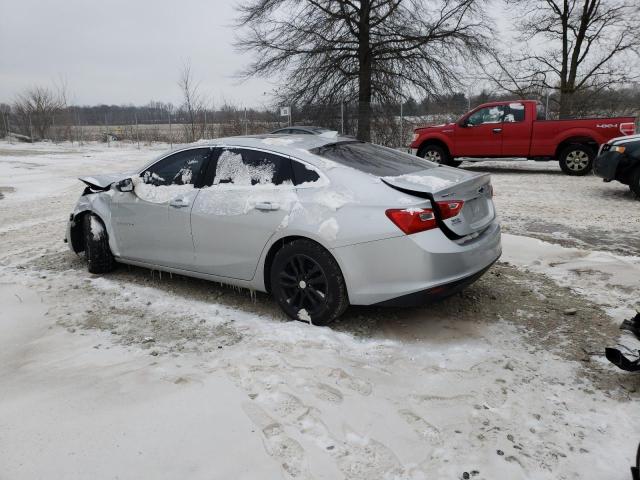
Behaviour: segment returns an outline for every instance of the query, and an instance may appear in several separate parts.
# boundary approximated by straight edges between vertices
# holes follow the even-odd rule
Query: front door
[[[505,107],[505,114],[502,126],[503,130],[502,134],[503,138],[502,145],[502,156],[525,157],[529,156],[530,142],[532,131],[532,121],[525,121],[525,104],[518,102],[514,102]]]
[[[455,146],[454,157],[483,157],[500,156],[502,153],[502,122],[504,114],[504,109],[502,105],[495,105],[497,106],[485,107],[477,110],[467,117],[465,126],[457,125],[455,129]]]
[[[210,274],[244,280],[252,280],[263,249],[279,227],[284,226],[295,200],[295,188],[292,181],[291,162],[289,158],[263,151],[246,148],[225,148],[220,150],[217,161],[212,160],[206,184],[211,186],[202,189],[195,201],[192,211],[192,227],[195,250],[195,262],[197,271]]]
[[[193,267],[194,259],[193,241],[191,232],[190,215],[194,203],[200,192],[197,183],[210,155],[210,148],[192,148],[175,153],[161,159],[141,173],[133,192],[116,192],[113,199],[112,220],[120,253],[123,258],[162,266],[189,269]]]

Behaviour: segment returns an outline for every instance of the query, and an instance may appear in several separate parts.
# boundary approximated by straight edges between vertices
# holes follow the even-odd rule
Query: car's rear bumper
[[[424,304],[446,298],[459,292],[479,279],[493,264],[492,263],[480,271],[467,277],[455,281],[447,284],[434,287],[421,291],[408,294],[378,303],[377,306],[392,307],[408,307],[424,305]]]
[[[501,255],[500,228],[496,221],[486,229],[480,236],[466,244],[461,245],[450,240],[438,229],[411,235],[407,235],[333,249],[332,252],[340,265],[347,284],[350,303],[356,305],[382,304],[404,297],[408,298],[398,301],[403,304],[415,304],[416,299],[428,297],[435,298],[439,295],[446,296],[446,291],[455,288],[459,290],[481,276]]]

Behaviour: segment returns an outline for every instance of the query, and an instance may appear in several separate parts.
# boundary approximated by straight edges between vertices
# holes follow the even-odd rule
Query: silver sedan
[[[500,228],[496,218],[489,175],[434,164],[415,156],[330,133],[318,135],[267,135],[218,139],[169,152],[134,173],[80,178],[87,186],[75,207],[68,223],[66,240],[75,253],[85,252],[90,273],[107,273],[119,262],[196,277],[272,294],[288,316],[316,324],[327,324],[342,314],[348,305],[414,305],[453,294],[481,276],[501,255]]]

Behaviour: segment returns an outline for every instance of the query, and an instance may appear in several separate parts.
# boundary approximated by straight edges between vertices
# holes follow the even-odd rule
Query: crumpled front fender
[[[82,241],[82,219],[86,213],[92,213],[98,216],[102,220],[108,235],[109,244],[111,251],[115,256],[119,256],[119,250],[116,239],[115,232],[113,231],[111,217],[112,200],[113,190],[103,192],[83,194],[76,204],[67,224],[66,240],[70,249],[76,253],[83,251],[84,247],[80,242]]]

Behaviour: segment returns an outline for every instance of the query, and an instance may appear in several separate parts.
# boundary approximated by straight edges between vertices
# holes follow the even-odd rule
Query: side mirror
[[[467,128],[469,126],[468,119],[463,119],[458,122],[458,126],[462,128]]]
[[[121,192],[132,192],[134,189],[134,185],[131,178],[127,178],[123,180],[122,180],[116,184],[116,189]]]

